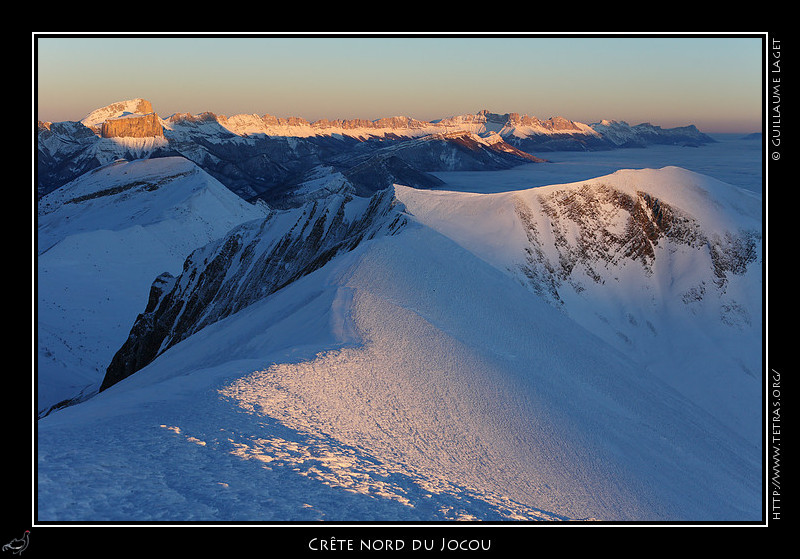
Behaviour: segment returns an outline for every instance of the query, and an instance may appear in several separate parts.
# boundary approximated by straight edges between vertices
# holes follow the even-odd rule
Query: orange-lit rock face
[[[106,138],[121,137],[127,137],[138,138],[163,136],[163,129],[157,114],[152,113],[140,115],[130,115],[119,118],[106,120],[102,125],[101,132],[102,137]]]

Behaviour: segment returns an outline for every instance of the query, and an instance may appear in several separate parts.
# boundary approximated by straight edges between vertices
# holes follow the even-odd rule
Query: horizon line
[[[695,126],[700,132],[712,134],[763,133],[763,122],[756,128],[743,126],[732,128],[724,123],[708,128],[703,128],[695,123],[668,125],[658,124],[657,119],[648,119],[632,124],[629,118],[574,119],[558,113],[545,118],[528,112],[515,111],[497,112],[485,108],[474,112],[457,112],[431,119],[415,117],[409,114],[398,113],[372,118],[354,116],[334,117],[321,117],[313,119],[296,114],[289,114],[281,116],[271,112],[262,113],[241,111],[225,112],[219,112],[212,110],[203,110],[198,112],[184,111],[175,111],[166,116],[160,116],[158,111],[153,111],[160,119],[165,120],[177,115],[184,114],[195,116],[210,114],[219,117],[231,118],[236,116],[253,115],[261,118],[269,116],[281,119],[300,119],[311,125],[323,121],[335,122],[340,121],[344,122],[361,120],[371,122],[389,118],[409,118],[420,122],[435,123],[439,121],[460,116],[472,116],[485,113],[501,116],[508,116],[514,114],[522,116],[536,118],[544,122],[558,118],[563,118],[575,123],[591,126],[605,121],[623,123],[633,127],[643,125],[649,125],[665,129]],[[38,118],[39,105],[35,102],[36,120],[43,123],[80,122],[95,111],[119,103],[140,99],[153,104],[147,97],[131,97],[126,99],[115,101],[88,111],[81,118],[56,120]],[[721,125],[725,130],[720,130]]]

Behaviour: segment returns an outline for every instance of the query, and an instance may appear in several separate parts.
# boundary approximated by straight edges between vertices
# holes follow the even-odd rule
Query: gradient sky
[[[463,38],[453,36],[421,37],[269,37],[113,36],[35,36],[34,111],[39,121],[79,120],[93,110],[118,101],[139,97],[149,100],[161,118],[180,111],[195,114],[207,111],[227,115],[246,113],[302,117],[308,120],[347,118],[373,119],[400,115],[429,120],[486,109],[498,113],[514,112],[545,118],[561,116],[587,124],[609,118],[635,124],[646,122],[666,127],[694,124],[704,132],[760,132],[763,112],[762,40],[759,36],[730,38],[722,36],[647,37],[639,36],[609,37],[483,36]]]

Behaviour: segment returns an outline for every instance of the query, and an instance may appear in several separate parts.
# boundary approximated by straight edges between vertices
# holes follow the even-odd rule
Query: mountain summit
[[[133,115],[142,115],[153,114],[154,112],[151,102],[140,98],[118,102],[95,110],[79,121],[81,124],[89,128],[95,128],[110,120]]]

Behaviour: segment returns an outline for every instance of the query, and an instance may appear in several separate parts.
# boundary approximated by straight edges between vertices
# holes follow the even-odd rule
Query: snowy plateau
[[[138,102],[97,110],[82,123],[40,123],[38,168],[51,182],[38,184],[36,228],[34,520],[43,523],[380,523],[751,522],[763,519],[762,423],[763,283],[761,141],[743,138],[637,144],[620,140],[621,128],[608,120],[593,127],[560,119],[494,118],[486,112],[429,124],[391,121],[382,124],[380,141],[339,122],[334,133],[320,126],[245,116],[160,118],[162,136],[103,137],[102,122],[152,111]],[[513,139],[541,137],[550,133],[546,154]],[[615,147],[592,148],[613,135]],[[563,148],[581,138],[583,149]]]

